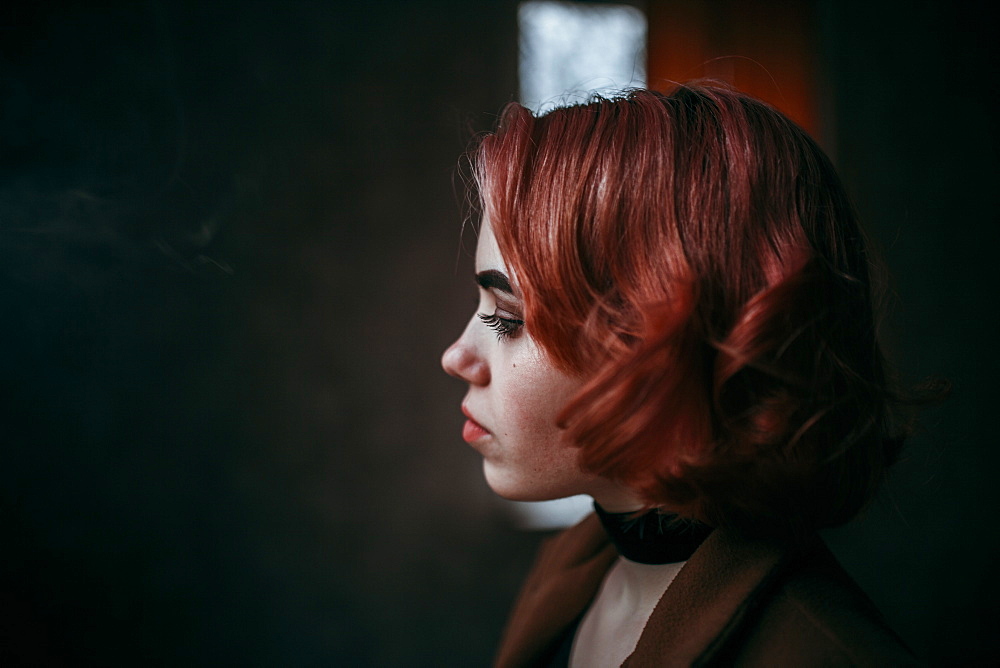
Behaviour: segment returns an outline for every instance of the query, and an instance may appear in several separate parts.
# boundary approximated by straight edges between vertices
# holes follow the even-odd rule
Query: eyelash
[[[476,315],[478,315],[479,319],[497,334],[498,341],[502,341],[517,333],[524,324],[523,320],[499,317],[496,313],[489,315],[481,313]]]

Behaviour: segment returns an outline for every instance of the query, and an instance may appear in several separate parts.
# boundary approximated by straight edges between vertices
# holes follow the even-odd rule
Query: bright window
[[[518,14],[520,49],[519,73],[521,103],[537,112],[561,102],[583,101],[592,92],[612,93],[626,87],[644,87],[646,82],[646,15],[637,8],[627,5],[586,2],[562,2],[551,0],[533,0],[520,3]]]

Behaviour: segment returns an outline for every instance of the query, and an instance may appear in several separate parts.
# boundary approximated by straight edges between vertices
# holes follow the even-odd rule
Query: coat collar
[[[715,530],[704,542],[682,568],[653,611],[633,652],[624,663],[625,667],[703,665],[722,655],[730,639],[735,638],[748,613],[769,590],[797,550],[779,541],[749,540],[723,530]],[[516,602],[502,640],[496,663],[497,667],[534,665],[566,628],[584,612],[593,599],[605,574],[617,556],[595,516],[591,514],[579,524],[546,542]]]
[[[545,541],[513,607],[503,634],[495,661],[496,668],[508,668],[536,665],[545,660],[566,629],[571,626],[591,603],[607,571],[617,558],[617,553],[594,514],[590,514],[578,524]]]
[[[647,623],[634,651],[622,665],[631,668],[650,666],[687,666],[708,664],[723,654],[729,642],[737,636],[749,613],[778,580],[786,565],[798,550],[788,543],[769,540],[751,540],[724,530],[715,530],[683,567],[660,600]]]

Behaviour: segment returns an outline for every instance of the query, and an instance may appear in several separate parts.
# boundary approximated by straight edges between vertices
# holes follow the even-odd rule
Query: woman
[[[718,663],[751,665],[904,664],[913,659],[815,535],[816,530],[848,521],[871,499],[905,436],[876,336],[874,260],[832,166],[812,139],[769,106],[717,84],[681,85],[668,95],[635,89],[616,99],[557,109],[539,118],[513,103],[473,155],[474,175],[483,212],[475,263],[480,305],[461,337],[443,355],[444,370],[466,382],[464,439],[483,455],[486,481],[501,496],[519,501],[590,494],[598,512],[545,545],[512,613],[497,658],[497,665],[639,666]]]

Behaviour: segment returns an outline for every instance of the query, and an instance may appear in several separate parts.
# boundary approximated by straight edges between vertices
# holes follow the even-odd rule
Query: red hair
[[[669,95],[634,89],[622,97],[557,109],[537,118],[517,103],[505,108],[495,132],[483,139],[472,159],[480,200],[502,254],[524,293],[526,327],[558,367],[587,379],[581,391],[559,418],[579,452],[580,467],[635,489],[650,506],[665,506],[712,523],[749,532],[796,532],[839,524],[851,518],[872,496],[904,440],[893,418],[896,399],[889,385],[877,340],[870,249],[832,165],[815,142],[785,116],[763,103],[716,83],[679,86]]]

